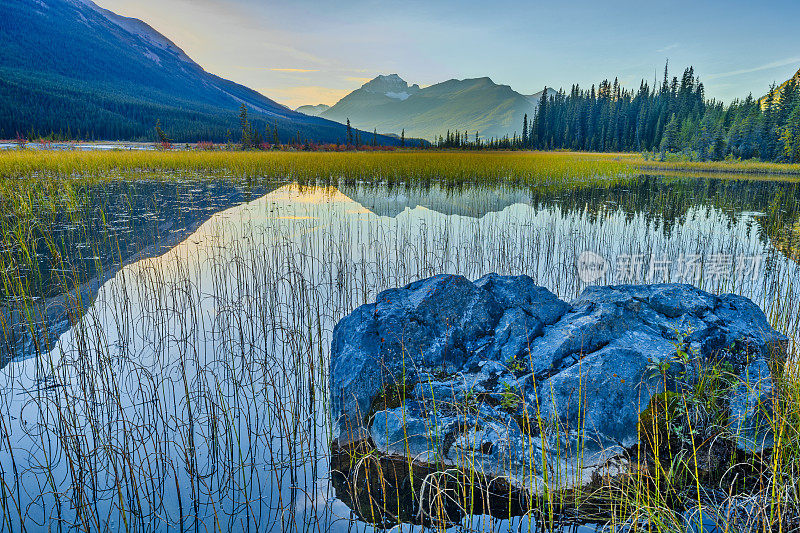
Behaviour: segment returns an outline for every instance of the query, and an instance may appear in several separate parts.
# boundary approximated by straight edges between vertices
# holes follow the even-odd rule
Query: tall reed
[[[152,531],[166,529],[232,531],[286,530],[323,531],[348,524],[352,516],[330,489],[328,358],[333,324],[380,291],[439,273],[458,273],[474,279],[488,272],[526,274],[566,299],[576,296],[586,285],[576,275],[575,260],[586,249],[613,259],[625,254],[698,254],[763,255],[765,268],[757,278],[725,279],[706,274],[695,282],[713,292],[734,290],[762,304],[774,326],[796,339],[799,270],[788,238],[773,245],[788,221],[742,210],[743,192],[734,187],[721,196],[707,191],[703,202],[684,202],[672,213],[681,194],[695,198],[700,191],[674,184],[646,197],[645,206],[627,205],[636,194],[646,194],[627,181],[615,193],[613,179],[584,188],[565,182],[546,188],[547,180],[526,182],[534,187],[507,189],[503,178],[510,170],[507,161],[479,186],[447,188],[437,176],[451,159],[443,159],[411,178],[389,168],[392,159],[345,160],[325,169],[329,177],[341,172],[338,188],[313,184],[311,166],[306,181],[285,186],[244,206],[219,213],[171,251],[122,268],[89,302],[79,298],[67,302],[74,324],[53,350],[10,363],[0,373],[0,499],[2,500],[2,532],[40,529]],[[750,502],[762,531],[780,527],[785,532],[799,516],[795,483],[800,447],[796,429],[799,420],[795,358],[786,371],[775,413],[777,444],[751,493],[730,494],[741,510]],[[454,501],[465,513],[463,529],[502,530],[526,526],[555,529],[569,517],[570,500],[553,488],[569,472],[532,453],[537,458],[526,466],[531,488],[541,496],[530,500],[531,514],[505,520],[479,516],[470,505],[470,495],[451,491],[451,480],[471,475],[469,455],[458,466],[467,467],[420,478],[428,522],[447,528],[442,506]],[[614,530],[676,531],[682,527],[681,507],[722,505],[725,500],[715,491],[671,492],[684,499],[670,502],[652,485],[685,489],[687,468],[681,468],[682,478],[641,473],[598,488],[611,504],[596,516]],[[5,278],[10,295],[28,294],[29,278],[9,270]],[[362,482],[366,474],[386,478],[371,453],[358,458]],[[556,423],[532,411],[523,424],[543,431]],[[413,198],[449,213],[446,216],[422,205],[393,213],[392,197],[399,206]],[[22,230],[10,217],[4,235],[13,236],[15,244],[26,243],[26,230]],[[482,155],[459,169],[465,176],[495,154]],[[521,180],[529,167],[522,153],[516,171]],[[573,500],[592,503],[596,491],[575,495]],[[372,177],[379,187],[359,182],[357,176]],[[358,161],[364,168],[348,170],[344,161]],[[378,513],[389,504],[375,497]],[[67,273],[77,268],[67,262],[59,263]],[[395,171],[397,182],[390,186],[386,176]],[[36,213],[21,228],[35,227]],[[613,282],[613,271],[596,283]]]

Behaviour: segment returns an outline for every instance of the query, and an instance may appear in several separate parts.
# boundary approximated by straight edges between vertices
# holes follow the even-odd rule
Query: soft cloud
[[[542,86],[567,87],[576,82],[585,87],[616,75],[636,86],[641,78],[659,77],[667,54],[674,74],[691,65],[706,84],[706,95],[728,101],[751,92],[764,92],[771,81],[786,79],[779,67],[800,66],[798,57],[769,62],[776,50],[800,50],[800,34],[796,30],[800,4],[795,0],[775,0],[748,11],[731,7],[731,0],[676,0],[666,3],[646,3],[631,11],[623,0],[601,3],[591,0],[577,0],[571,3],[539,3],[535,9],[518,0],[499,0],[489,3],[478,0],[406,0],[400,9],[397,3],[366,0],[339,2],[260,0],[94,0],[103,7],[145,20],[179,45],[206,70],[251,87],[271,87],[264,93],[289,104],[331,102],[381,72],[402,72],[407,82],[425,85],[450,79],[488,76],[525,93],[539,91]],[[722,84],[723,78],[737,81],[734,85]]]
[[[233,67],[240,70],[255,71],[266,71],[286,73],[314,73],[321,71],[318,69],[290,68],[280,68],[261,66],[251,66],[237,65]]]
[[[319,104],[325,104],[332,105],[352,91],[348,89],[334,89],[329,87],[319,86],[296,86],[294,87],[268,87],[259,89],[259,92],[293,109],[306,104],[314,105]]]
[[[800,57],[795,57],[774,61],[769,63],[754,67],[743,69],[735,70],[727,72],[709,75],[705,77],[710,80],[747,74],[779,68],[787,66],[800,64]]]

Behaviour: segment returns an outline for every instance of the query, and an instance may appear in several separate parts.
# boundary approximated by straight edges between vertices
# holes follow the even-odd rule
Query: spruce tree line
[[[696,76],[693,67],[685,69],[681,78],[669,77],[668,64],[664,70],[663,80],[652,87],[643,80],[636,91],[624,89],[616,78],[613,82],[606,80],[587,90],[573,84],[568,94],[562,90],[550,96],[546,87],[533,116],[525,115],[521,126],[522,134],[481,140],[476,131],[474,138],[466,132],[449,131],[434,144],[441,148],[482,149],[560,149],[601,152],[654,152],[658,158],[678,153],[689,159],[706,160],[720,160],[727,157],[782,162],[800,162],[800,87],[794,78],[779,88],[772,86],[767,96],[757,101],[751,94],[743,100],[736,100],[727,106],[720,102],[706,99],[703,85]]]
[[[705,99],[703,85],[696,76],[693,67],[685,69],[681,78],[674,77],[670,80],[667,65],[661,85],[652,88],[643,80],[636,92],[622,88],[616,78],[613,83],[606,80],[586,91],[574,84],[567,95],[563,90],[548,98],[542,97],[529,127],[527,117],[523,123],[522,148],[563,149],[607,152],[622,151],[657,152],[663,157],[668,153],[681,153],[700,160],[718,160],[729,156],[745,159],[757,158],[765,161],[800,162],[800,89],[793,79],[777,90],[773,84],[767,96],[759,102],[750,95],[727,106],[718,101]]]
[[[486,139],[481,138],[479,132],[475,131],[472,135],[469,131],[452,131],[448,130],[445,136],[439,136],[437,140],[433,143],[437,148],[455,148],[465,150],[487,149],[494,150],[523,149],[529,145],[515,134],[513,136],[493,137]]]

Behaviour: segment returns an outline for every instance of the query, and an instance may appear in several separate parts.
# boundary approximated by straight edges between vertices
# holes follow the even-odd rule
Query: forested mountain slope
[[[1,0],[0,6],[0,138],[45,136],[52,132],[67,138],[98,139],[153,140],[155,123],[160,121],[165,132],[177,142],[206,140],[219,141],[239,138],[238,108],[244,103],[249,109],[251,124],[271,141],[273,129],[277,127],[281,143],[297,139],[331,142],[346,140],[344,125],[293,111],[250,89],[207,72],[190,58],[175,44],[142,21],[119,16],[86,0]],[[381,144],[397,144],[394,138],[380,138]]]

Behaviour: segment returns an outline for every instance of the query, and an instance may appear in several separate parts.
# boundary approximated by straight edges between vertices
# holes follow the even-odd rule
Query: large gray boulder
[[[689,390],[707,365],[724,365],[735,378],[729,392],[729,437],[740,449],[759,452],[771,444],[768,421],[773,392],[771,370],[782,367],[788,340],[774,330],[758,306],[737,295],[713,295],[688,285],[613,286],[588,288],[568,305],[526,276],[508,277],[491,274],[472,282],[460,276],[440,275],[379,294],[375,303],[363,305],[338,323],[333,334],[330,376],[331,408],[337,447],[364,441],[373,444],[382,454],[401,456],[425,463],[466,468],[536,491],[544,482],[554,488],[581,485],[597,475],[612,475],[624,467],[625,451],[636,445],[640,435],[639,421],[654,395]]]

